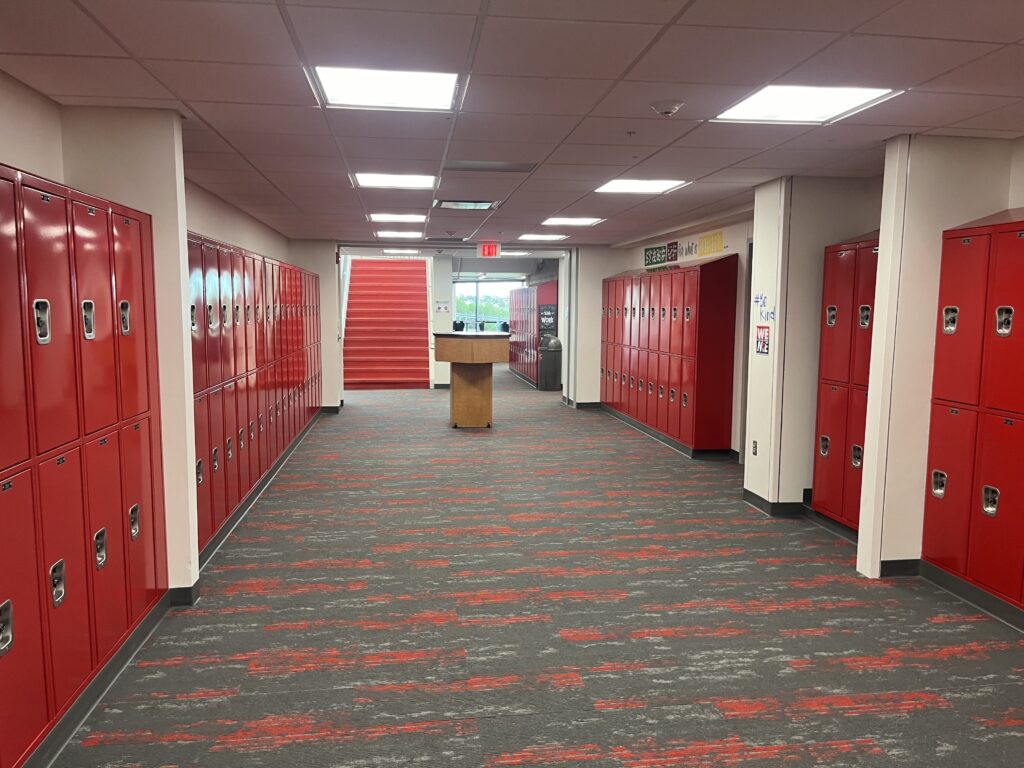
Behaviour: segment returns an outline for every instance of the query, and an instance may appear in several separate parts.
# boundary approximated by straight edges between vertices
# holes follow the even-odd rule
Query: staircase
[[[352,259],[350,272],[344,344],[344,386],[349,389],[430,388],[426,270],[426,261],[420,260]]]

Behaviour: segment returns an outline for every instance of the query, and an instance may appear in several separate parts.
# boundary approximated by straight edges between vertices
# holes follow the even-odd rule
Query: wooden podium
[[[492,426],[492,364],[496,362],[508,362],[510,333],[462,332],[435,333],[435,360],[451,362],[450,426],[454,428],[488,428]]]

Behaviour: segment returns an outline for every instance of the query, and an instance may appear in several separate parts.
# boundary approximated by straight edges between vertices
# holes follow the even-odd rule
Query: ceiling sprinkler
[[[650,106],[653,111],[660,116],[665,117],[672,117],[686,102],[669,99],[651,102]]]

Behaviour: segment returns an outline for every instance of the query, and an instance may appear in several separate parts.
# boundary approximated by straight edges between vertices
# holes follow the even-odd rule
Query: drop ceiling
[[[62,104],[167,108],[183,115],[185,177],[292,238],[326,238],[373,243],[369,212],[428,213],[427,237],[514,241],[552,215],[606,218],[597,226],[566,229],[562,245],[623,242],[693,219],[751,204],[753,185],[784,175],[871,176],[882,172],[883,140],[903,132],[1010,138],[1024,136],[1024,4],[1016,0],[796,0],[768,3],[758,0],[245,0],[13,0],[4,4],[0,38],[0,69]],[[309,83],[309,73],[317,65],[458,72],[461,104],[453,113],[398,112],[325,108]],[[907,93],[832,126],[728,125],[708,121],[769,83],[907,88]],[[354,172],[433,174],[440,177],[437,197],[503,200],[498,210],[430,212],[433,192],[354,189],[349,179]],[[593,189],[616,178],[682,178],[695,183],[664,196],[597,195]],[[526,164],[516,172],[442,170],[455,161]],[[659,119],[648,105],[664,98],[685,102],[676,116]]]

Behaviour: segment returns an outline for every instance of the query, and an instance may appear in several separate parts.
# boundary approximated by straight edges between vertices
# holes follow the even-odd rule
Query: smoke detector
[[[660,116],[665,117],[672,117],[686,102],[670,99],[665,100],[658,100],[651,103],[650,106],[653,111]]]

